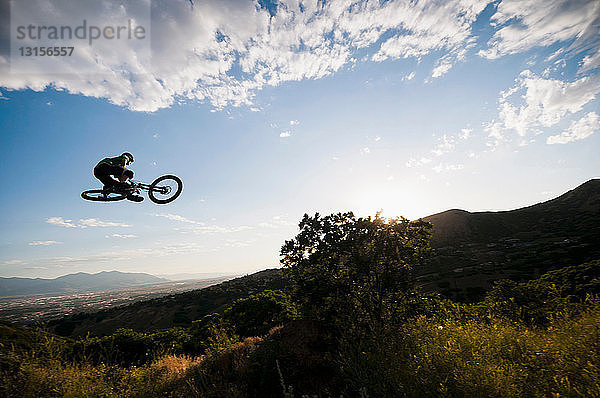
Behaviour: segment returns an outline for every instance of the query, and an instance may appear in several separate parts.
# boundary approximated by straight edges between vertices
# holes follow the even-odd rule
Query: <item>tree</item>
[[[297,310],[288,295],[280,290],[275,291],[267,290],[245,298],[239,299],[230,307],[224,312],[223,318],[232,325],[240,336],[260,336],[265,334],[273,327],[284,323],[297,317]]]
[[[294,239],[285,242],[281,250],[281,262],[294,287],[294,296],[301,305],[306,315],[319,319],[329,321],[381,322],[393,316],[398,306],[413,289],[414,285],[409,272],[414,267],[421,264],[429,249],[429,239],[431,235],[431,225],[421,220],[411,221],[404,218],[385,219],[378,214],[373,218],[356,218],[352,212],[332,214],[322,218],[317,212],[313,218],[305,214],[299,225],[300,231]]]

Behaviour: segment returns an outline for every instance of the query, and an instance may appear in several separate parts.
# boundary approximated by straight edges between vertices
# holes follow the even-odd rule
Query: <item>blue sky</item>
[[[21,73],[9,68],[15,57],[0,55],[0,142],[4,151],[0,176],[4,184],[0,201],[0,276],[51,277],[82,271],[115,270],[158,274],[191,273],[243,273],[278,266],[278,252],[284,240],[294,236],[302,213],[352,211],[360,215],[404,216],[413,219],[455,207],[472,211],[512,209],[550,199],[598,175],[600,67],[597,2],[552,1],[554,7],[541,6],[542,2],[341,2],[270,3],[271,14],[257,2],[240,1],[171,2],[152,12],[152,66],[134,62],[133,55],[144,56],[125,45],[90,47],[97,57],[72,59],[73,64],[40,68],[36,73]],[[165,173],[178,174],[184,181],[184,193],[172,204],[161,206],[149,202],[92,203],[80,199],[80,192],[100,185],[91,172],[98,159],[126,151],[134,153],[136,178],[148,182]],[[63,9],[61,24],[75,24],[87,15],[85,9]],[[70,74],[57,74],[53,68],[72,67]],[[166,21],[178,21],[177,32]],[[33,21],[45,16],[31,15]]]

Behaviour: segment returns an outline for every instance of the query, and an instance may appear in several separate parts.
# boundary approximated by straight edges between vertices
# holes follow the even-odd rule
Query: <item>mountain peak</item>
[[[433,224],[433,231],[432,246],[441,246],[462,241],[467,242],[492,241],[504,237],[512,237],[529,234],[533,225],[542,235],[566,238],[572,236],[588,236],[600,223],[600,179],[591,179],[577,187],[551,200],[518,209],[498,212],[470,212],[458,209],[452,209],[422,218]]]

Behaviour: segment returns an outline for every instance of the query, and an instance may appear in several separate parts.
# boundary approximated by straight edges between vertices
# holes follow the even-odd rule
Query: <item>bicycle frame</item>
[[[131,180],[130,180],[133,189],[140,189],[145,191],[149,191],[150,189],[150,184],[143,183],[139,181]],[[169,186],[165,186],[163,187],[154,187],[153,190],[162,194],[168,194],[171,190]]]

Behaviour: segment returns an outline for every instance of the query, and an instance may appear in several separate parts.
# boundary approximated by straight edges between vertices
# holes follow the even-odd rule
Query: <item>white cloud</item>
[[[238,226],[229,226],[207,225],[202,226],[196,226],[189,229],[180,229],[181,232],[187,233],[189,232],[197,234],[223,234],[236,233],[250,230],[254,229],[253,227],[244,225]]]
[[[420,159],[412,158],[409,159],[405,164],[407,168],[419,167],[429,163],[433,160],[432,159],[425,157],[421,157]]]
[[[107,238],[116,238],[125,239],[136,238],[137,236],[133,234],[116,234],[116,233],[114,234],[104,236]]]
[[[173,228],[177,231],[183,233],[208,234],[221,234],[234,233],[253,229],[253,227],[243,225],[241,226],[230,226],[208,225],[206,223],[189,219],[179,215],[166,213],[168,214],[154,214],[154,216],[166,218],[170,220],[190,224],[190,227],[177,228]]]
[[[21,260],[17,259],[13,259],[11,260],[7,260],[1,263],[4,265],[11,265],[24,264],[25,262]]]
[[[29,246],[47,246],[59,244],[63,243],[61,242],[60,242],[52,240],[49,240],[45,241],[33,241],[28,243]]]
[[[412,80],[415,76],[415,72],[414,71],[412,72],[406,76],[405,76],[401,79],[404,81],[408,81]]]
[[[432,78],[436,78],[440,77],[445,74],[452,68],[453,64],[451,59],[446,59],[437,65],[436,65],[432,71],[432,75],[431,73]]]
[[[497,10],[491,19],[495,26],[502,26],[495,33],[488,43],[489,49],[480,51],[480,55],[492,59],[500,57],[504,55],[522,52],[537,46],[548,46],[558,42],[565,42],[572,39],[577,39],[569,48],[574,51],[583,51],[590,50],[597,53],[600,45],[598,38],[598,23],[600,12],[600,3],[595,0],[543,0],[504,0],[498,4]]]
[[[579,72],[582,73],[598,68],[600,65],[600,51],[595,51],[597,52],[590,54],[592,55],[587,55],[583,58],[581,68],[580,66]]]
[[[521,73],[514,86],[502,93],[499,99],[498,120],[494,120],[484,125],[485,129],[495,144],[506,139],[506,132],[514,131],[521,137],[531,134],[539,134],[546,128],[552,127],[568,116],[582,110],[584,106],[594,100],[600,91],[600,75],[588,76],[569,82],[553,79],[544,79],[527,70]],[[518,97],[514,94],[522,94]]]
[[[471,25],[488,1],[465,0],[448,2],[432,1],[415,2],[401,1],[351,1],[345,0],[300,2],[293,0],[278,0],[275,15],[271,15],[255,1],[229,0],[210,0],[195,2],[192,8],[187,0],[152,2],[151,41],[152,63],[142,47],[139,51],[126,42],[113,41],[109,44],[98,41],[94,46],[84,47],[73,57],[59,57],[53,60],[57,69],[67,73],[58,75],[42,69],[30,74],[0,73],[0,86],[12,89],[31,89],[39,92],[49,87],[77,94],[106,99],[112,103],[138,111],[152,111],[172,105],[177,100],[196,100],[210,103],[217,109],[230,105],[251,105],[255,92],[266,86],[277,86],[283,82],[322,78],[353,62],[354,52],[376,44],[384,35],[388,36],[373,57],[377,62],[389,58],[421,57],[435,50],[450,54],[434,71],[440,77],[472,42]],[[50,15],[54,16],[53,25],[70,25],[92,15],[100,15],[108,22],[127,16],[142,19],[144,10],[132,10],[130,3],[80,2],[76,6],[62,7],[52,0],[39,0],[39,5],[28,12],[28,19],[46,24]]]
[[[465,128],[463,128],[459,134],[458,136],[459,138],[464,140],[469,138],[473,129]]]
[[[439,163],[439,164],[431,168],[434,172],[439,173],[446,171],[446,172],[451,171],[456,171],[464,169],[464,165],[462,164],[449,164]]]
[[[567,130],[559,135],[551,136],[547,138],[546,143],[549,144],[564,144],[587,138],[600,129],[600,122],[598,114],[594,112],[590,112],[580,119],[580,120],[572,122]]]
[[[299,123],[299,121],[297,120],[292,120],[288,123],[292,126],[300,124]]]
[[[286,138],[291,136],[291,132],[288,130],[289,131],[285,131],[279,134],[280,138]]]
[[[46,219],[46,222],[53,225],[65,227],[70,228],[76,228],[99,227],[129,227],[132,226],[127,224],[116,222],[111,222],[99,220],[94,218],[82,219],[79,220],[79,223],[75,224],[72,220],[61,217],[51,217]]]
[[[202,222],[197,221],[189,219],[180,215],[173,214],[167,213],[162,213],[160,214],[153,214],[155,215],[153,216],[166,218],[173,221],[177,221],[190,224],[200,225],[204,225],[204,223]]]
[[[77,225],[73,224],[72,221],[73,220],[65,219],[62,217],[51,217],[46,219],[46,222],[50,224],[69,228],[77,228]]]
[[[435,147],[431,152],[436,156],[440,156],[451,151],[455,148],[455,138],[452,136],[447,136],[445,133],[438,141],[438,143]]]
[[[80,219],[79,221],[79,225],[81,228],[92,227],[129,227],[132,226],[124,223],[103,221],[93,218],[89,218],[87,219]]]
[[[405,163],[405,165],[407,168],[411,168],[415,167],[420,166],[420,164],[417,159],[411,158]]]
[[[283,227],[296,226],[296,223],[292,222],[289,221],[286,216],[275,216],[270,219],[270,220],[263,222],[258,223],[258,227],[265,228],[278,228]]]

